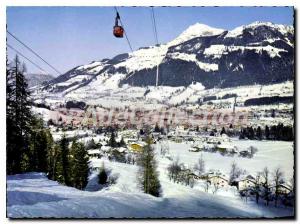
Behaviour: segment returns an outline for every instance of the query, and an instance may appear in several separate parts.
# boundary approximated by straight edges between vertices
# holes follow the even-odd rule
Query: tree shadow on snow
[[[41,202],[48,202],[57,201],[66,200],[66,198],[59,197],[55,195],[48,194],[35,192],[21,191],[7,191],[7,206],[18,205],[32,205]]]

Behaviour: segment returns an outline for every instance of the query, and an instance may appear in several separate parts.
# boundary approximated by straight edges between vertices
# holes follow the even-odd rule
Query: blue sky
[[[31,47],[56,68],[63,73],[78,65],[86,64],[94,60],[100,60],[104,58],[110,58],[118,54],[130,51],[125,38],[121,39],[114,38],[112,34],[112,28],[114,24],[115,10],[111,7],[7,7],[7,22],[8,30]],[[256,21],[268,21],[276,23],[291,25],[293,24],[293,8],[289,7],[155,7],[155,11],[158,33],[158,38],[160,43],[165,43],[175,38],[189,26],[199,22],[213,27],[226,29],[230,30],[236,27]],[[133,48],[138,49],[139,47],[153,45],[154,43],[154,35],[152,29],[150,7],[118,7],[119,12]],[[16,48],[53,75],[58,75],[39,60],[12,38],[8,36],[8,43]],[[27,66],[28,72],[39,72],[36,68],[24,60]],[[16,54],[9,50],[8,57],[11,59]]]

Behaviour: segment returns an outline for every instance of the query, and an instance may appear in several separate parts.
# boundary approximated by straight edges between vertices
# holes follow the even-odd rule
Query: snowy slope
[[[198,218],[206,217],[211,218],[223,217],[230,218],[249,218],[294,216],[293,208],[267,206],[261,204],[257,205],[253,200],[245,201],[239,196],[235,187],[227,187],[220,189],[215,195],[210,190],[206,193],[203,188],[202,182],[196,182],[193,188],[170,181],[165,170],[171,161],[159,154],[160,148],[160,143],[155,146],[157,152],[156,157],[158,164],[159,178],[162,188],[162,196],[158,198],[145,194],[141,191],[137,179],[138,166],[110,161],[106,158],[98,159],[91,159],[91,166],[95,168],[105,165],[112,175],[117,176],[116,184],[101,189],[97,183],[97,170],[91,173],[86,190],[82,191],[61,185],[54,181],[48,180],[43,173],[30,173],[7,176],[7,211],[8,217],[15,218],[53,217],[58,218],[70,217],[77,218],[149,218],[175,218],[187,218],[191,217]],[[254,175],[267,166],[272,173],[275,168],[280,167],[284,173],[284,178],[288,181],[294,174],[293,164],[289,162],[294,160],[292,143],[279,141],[250,141],[233,139],[232,144],[243,150],[251,146],[257,147],[258,151],[252,159],[247,158],[222,156],[218,153],[200,152],[190,152],[190,143],[186,142],[180,143],[168,142],[170,149],[169,157],[177,158],[187,166],[192,168],[202,153],[206,170],[219,170],[228,176],[231,164],[234,160],[239,167],[246,170],[248,174]],[[67,135],[79,135],[83,133],[69,131]],[[80,139],[85,142],[91,139],[90,137]],[[97,142],[100,136],[94,137]]]
[[[44,84],[45,83],[55,78],[53,77],[55,76],[53,76],[49,74],[41,74],[43,73],[37,74],[31,74],[25,73],[24,75],[28,83],[28,86],[29,88]]]
[[[56,182],[48,180],[42,173],[30,173],[19,175],[9,176],[7,181],[8,187],[8,196],[7,213],[9,218],[39,218],[43,217],[68,218],[108,218],[112,217],[117,218],[171,218],[206,217],[210,218],[221,217],[241,218],[250,217],[256,218],[261,217],[270,217],[291,216],[293,211],[286,209],[268,209],[264,206],[257,206],[252,203],[246,203],[241,201],[239,197],[227,197],[208,194],[201,191],[176,184],[163,182],[162,184],[169,189],[164,197],[160,198],[156,198],[139,192],[129,192],[127,187],[120,189],[111,189],[93,192],[76,190],[76,189],[60,185]],[[133,174],[128,172],[129,176],[127,182],[132,181]],[[121,166],[122,170],[126,170],[124,166]]]

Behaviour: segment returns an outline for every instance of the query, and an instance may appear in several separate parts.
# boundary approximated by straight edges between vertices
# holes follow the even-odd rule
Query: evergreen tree
[[[266,124],[265,129],[265,136],[267,140],[270,138],[270,131],[268,126]]]
[[[61,158],[62,175],[63,179],[63,183],[64,183],[69,186],[70,186],[71,182],[70,181],[70,166],[69,149],[69,142],[64,134],[62,137],[61,141],[60,139]]]
[[[52,180],[55,180],[61,183],[64,183],[63,174],[61,154],[61,149],[59,144],[54,144],[54,146],[48,150],[47,156],[48,172],[48,178]]]
[[[34,118],[32,124],[32,128],[30,136],[30,156],[28,160],[30,169],[32,171],[44,172],[48,172],[49,171],[48,162],[48,157],[47,159],[48,152],[53,146],[53,138],[49,130],[44,128],[43,125],[43,120],[38,118]]]
[[[272,125],[270,129],[270,139],[274,139],[274,140],[278,139],[277,125],[276,127],[276,125]]]
[[[28,90],[28,86],[24,76],[25,70],[26,70],[25,65],[21,65],[17,55],[12,65],[7,65],[6,77],[7,85],[7,153],[7,173],[10,174],[20,173],[29,169],[29,157],[30,159],[29,149],[30,124],[32,116],[30,109],[31,104],[30,99],[30,94]]]
[[[122,147],[126,147],[126,144],[123,137],[122,137],[119,143],[119,146]]]
[[[144,135],[145,133],[143,129],[140,129],[139,133],[140,135]]]
[[[276,114],[274,109],[272,109],[271,116],[273,118],[275,118]]]
[[[261,128],[259,125],[256,131],[256,135],[257,139],[261,140],[262,138],[262,133]]]
[[[160,129],[157,123],[156,124],[154,130],[154,132],[158,132],[156,133],[160,132]]]
[[[13,73],[12,69],[6,60],[6,128],[7,126],[6,133],[6,139],[7,161],[7,174],[13,174],[16,168],[18,162],[19,164],[20,162],[20,158],[17,158],[13,155],[16,153],[20,153],[18,148],[15,143],[14,139],[15,139],[17,135],[16,131],[17,127],[15,121],[15,113],[14,107],[15,109],[14,100],[14,84]]]
[[[239,139],[245,139],[246,135],[245,133],[245,129],[241,128],[240,135],[239,134]]]
[[[107,184],[108,176],[107,172],[105,168],[104,164],[104,162],[100,168],[98,176],[98,183],[102,185],[105,184]]]
[[[222,134],[226,134],[225,128],[223,126],[222,129],[220,133],[222,136]]]
[[[75,139],[72,143],[71,149],[72,159],[72,168],[71,172],[72,178],[71,177],[72,182],[72,186],[81,190],[84,189],[88,182],[89,168],[89,159],[87,151],[82,143],[78,143]]]
[[[147,144],[143,149],[139,156],[138,160],[138,164],[140,167],[139,174],[139,178],[138,178],[142,188],[145,193],[150,194],[154,196],[159,197],[161,192],[161,186],[158,177],[157,166],[153,147],[151,145],[151,140],[149,136],[146,139]]]
[[[254,130],[252,126],[251,127],[247,127],[247,135],[248,139],[252,139],[250,140],[254,139]]]
[[[115,147],[119,146],[118,145],[115,138],[115,134],[112,130],[111,134],[108,144],[108,146]]]
[[[87,143],[86,149],[88,150],[91,149],[96,149],[97,148],[97,144],[95,142],[93,138]]]

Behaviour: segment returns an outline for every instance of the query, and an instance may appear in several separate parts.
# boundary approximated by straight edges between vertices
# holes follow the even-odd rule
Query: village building
[[[237,182],[237,186],[238,190],[242,191],[250,188],[254,187],[256,182],[254,177],[251,175],[249,175],[245,176],[234,181]]]
[[[88,150],[88,154],[90,158],[101,158],[102,156],[102,154],[101,154],[99,149],[90,149],[92,150]]]
[[[221,187],[225,187],[225,188],[229,186],[229,181],[227,177],[223,174],[219,172],[212,172],[207,175],[207,179],[210,183],[211,184],[215,185],[215,184]]]

